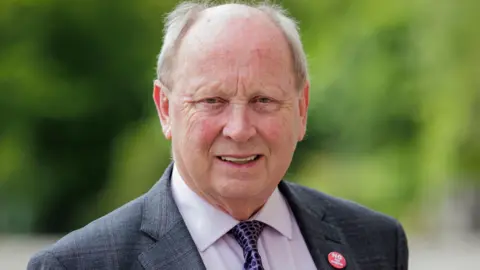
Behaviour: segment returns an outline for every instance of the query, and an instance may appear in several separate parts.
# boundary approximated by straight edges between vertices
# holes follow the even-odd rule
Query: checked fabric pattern
[[[229,233],[234,236],[237,242],[242,248],[245,261],[244,263],[243,270],[264,270],[262,263],[257,244],[258,239],[265,225],[265,224],[259,221],[245,221],[241,222],[231,229]]]

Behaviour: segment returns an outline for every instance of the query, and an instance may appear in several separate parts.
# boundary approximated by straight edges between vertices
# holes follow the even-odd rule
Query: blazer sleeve
[[[396,265],[396,269],[399,270],[408,270],[409,261],[409,257],[408,242],[405,232],[401,224],[397,222],[397,244]]]
[[[51,252],[45,251],[40,253],[33,256],[30,260],[27,266],[27,270],[66,270],[66,269]]]

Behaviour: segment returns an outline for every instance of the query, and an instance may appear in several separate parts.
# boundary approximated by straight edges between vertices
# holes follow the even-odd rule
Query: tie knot
[[[259,221],[254,220],[252,221],[245,221],[241,222],[234,227],[230,230],[230,234],[232,234],[238,243],[246,253],[252,249],[257,250],[257,242],[260,235],[265,225],[265,224]]]

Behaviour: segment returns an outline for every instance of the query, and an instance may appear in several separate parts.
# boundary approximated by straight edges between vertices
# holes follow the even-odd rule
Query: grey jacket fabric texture
[[[27,270],[59,270],[63,269],[74,270],[135,269],[156,270],[190,270],[205,269],[204,264],[174,201],[171,189],[171,176],[173,164],[170,164],[159,181],[145,194],[104,216],[81,228],[66,235],[57,242],[34,255],[28,263]],[[328,262],[328,254],[334,251],[343,255],[346,260],[345,270],[408,270],[408,245],[404,230],[398,221],[386,215],[373,211],[353,202],[337,198],[312,189],[283,180],[279,185],[279,190],[286,199],[293,212],[317,269],[326,270],[336,269]]]

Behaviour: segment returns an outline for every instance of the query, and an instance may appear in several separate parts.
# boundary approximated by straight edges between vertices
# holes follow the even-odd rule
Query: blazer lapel
[[[336,269],[328,262],[328,254],[332,252],[337,252],[344,256],[346,263],[346,267],[342,270],[360,270],[351,251],[345,241],[342,233],[338,228],[324,221],[326,210],[327,201],[323,204],[318,204],[318,197],[312,206],[313,198],[309,198],[307,194],[294,184],[283,181],[279,184],[279,188],[291,208],[317,269],[324,270],[331,270]]]
[[[156,242],[138,256],[139,261],[146,270],[206,269],[198,252],[194,242],[190,235],[174,201],[171,189],[171,177],[173,162],[165,171],[161,178],[144,197],[144,207],[142,217],[141,230]],[[318,198],[315,198],[316,205],[312,205],[314,198],[310,199],[307,193],[294,184],[282,181],[279,188],[292,210],[317,269],[324,270],[331,270],[335,269],[328,261],[328,253],[336,251],[345,257],[347,264],[344,270],[360,270],[340,230],[324,221],[327,202],[323,204],[317,204]]]
[[[191,236],[175,203],[171,190],[171,175],[173,166],[173,162],[165,171],[161,178],[145,196],[144,206],[142,218],[141,230],[156,242],[146,250],[140,254],[138,258],[143,267],[148,270],[191,269],[205,269],[204,265]]]

